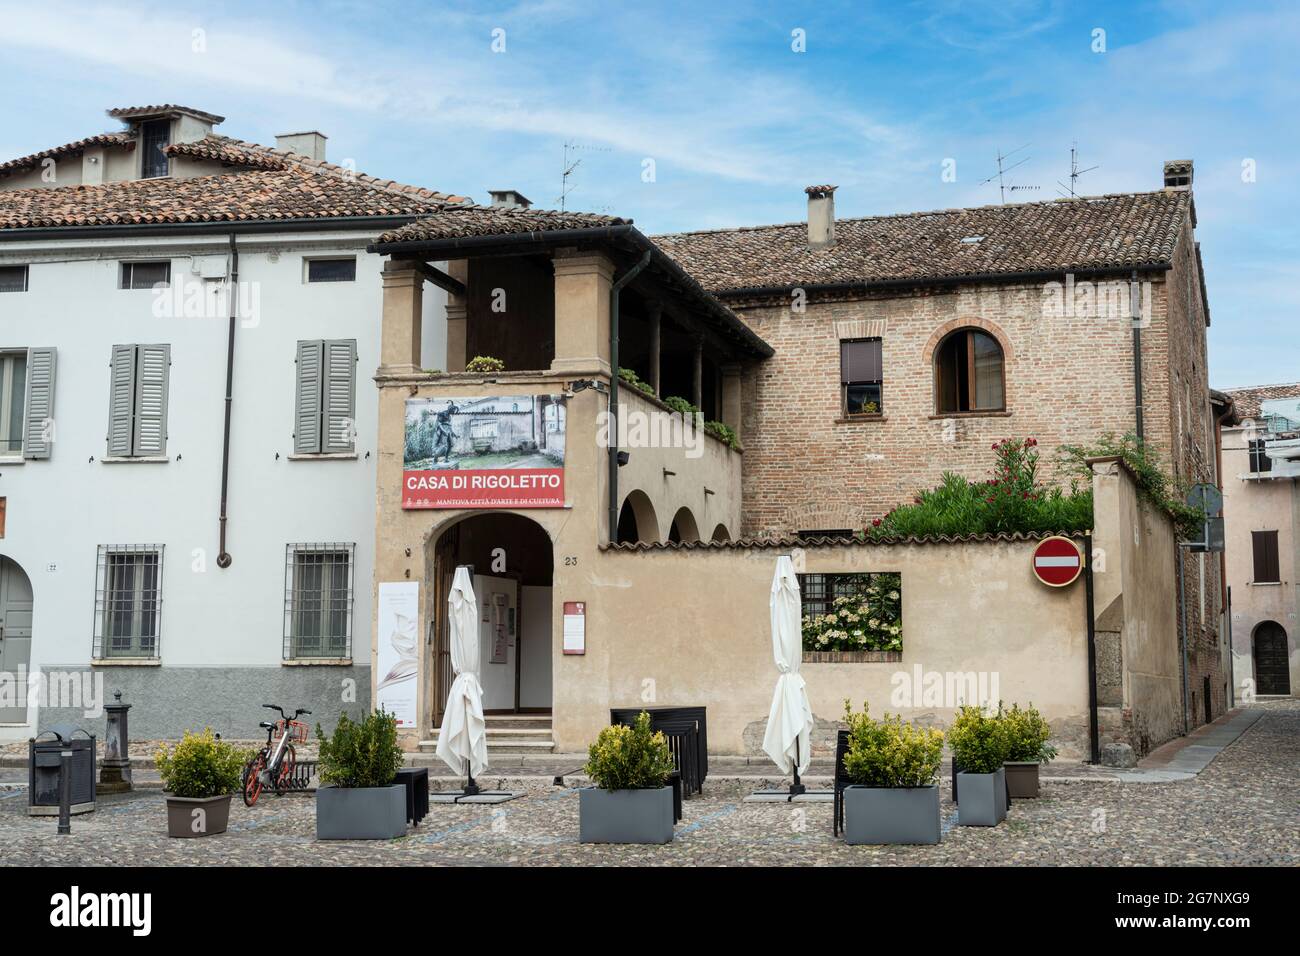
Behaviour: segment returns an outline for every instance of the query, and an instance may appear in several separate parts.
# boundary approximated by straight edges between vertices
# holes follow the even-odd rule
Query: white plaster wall
[[[43,245],[0,243],[0,264],[29,263],[29,292],[0,295],[0,348],[54,346],[58,348],[55,404],[56,442],[49,461],[0,462],[0,495],[7,497],[7,523],[0,550],[27,570],[34,592],[32,667],[85,667],[91,658],[98,544],[164,544],[160,662],[164,668],[282,668],[285,546],[291,542],[355,542],[353,645],[356,662],[369,664],[374,540],[376,392],[372,378],[378,363],[382,259],[363,250],[373,233],[240,236],[240,278],[260,293],[260,316],[244,320],[237,332],[230,465],[228,547],[234,563],[224,571],[217,566],[227,318],[156,318],[152,292],[117,289],[120,258],[171,257],[174,282],[189,274],[191,254],[224,255],[229,238],[74,241]],[[356,457],[345,460],[292,461],[296,341],[306,338],[356,338],[358,348]],[[171,344],[167,463],[105,464],[110,350],[115,343]],[[305,284],[304,255],[356,254],[358,279],[351,283]],[[440,367],[445,361],[445,294],[429,286],[424,297],[427,363]],[[30,728],[0,728],[0,739],[24,739]]]

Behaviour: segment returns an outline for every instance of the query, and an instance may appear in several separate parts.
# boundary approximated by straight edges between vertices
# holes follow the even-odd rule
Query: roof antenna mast
[[[581,150],[607,152],[611,152],[611,148],[603,148],[579,144],[573,141],[566,141],[563,146],[564,156],[562,171],[561,192],[555,201],[559,204],[560,211],[565,211],[567,195],[576,188],[571,182],[575,171],[582,162],[582,158],[570,161],[571,154]]]
[[[1099,168],[1099,164],[1083,169],[1079,169],[1078,158],[1077,141],[1073,141],[1071,148],[1071,168],[1068,187],[1058,180],[1058,191],[1062,197],[1077,198],[1076,188],[1079,177],[1088,172]]]
[[[1016,154],[1027,148],[1030,144],[1025,144],[1005,154],[999,150],[997,154],[997,172],[982,182],[980,185],[985,185],[997,179],[999,187],[1000,202],[1005,205],[1007,192],[1035,190],[1041,187],[1029,185],[1011,185],[1007,180],[1007,174],[1012,170],[1028,162],[1031,157],[1027,156],[1020,159],[1010,165],[1006,165],[1007,161]]]

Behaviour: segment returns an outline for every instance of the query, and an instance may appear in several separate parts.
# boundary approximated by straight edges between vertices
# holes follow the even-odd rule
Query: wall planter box
[[[344,788],[331,785],[321,786],[316,793],[316,835],[318,840],[344,840],[391,839],[404,836],[406,831],[406,787],[403,783],[389,786],[370,788]]]
[[[916,788],[879,788],[851,785],[844,789],[845,815],[845,843],[852,845],[900,844],[938,844],[941,839],[939,786],[935,785]]]
[[[666,786],[653,789],[609,791],[594,787],[579,790],[580,843],[666,844],[672,841],[674,822],[672,788]]]
[[[959,771],[961,801],[958,805],[958,824],[965,826],[995,826],[1007,817],[1006,777],[1004,768],[999,768],[995,773],[981,774]]]
[[[209,836],[226,832],[229,820],[230,806],[233,795],[229,794],[208,798],[187,798],[166,794],[168,836],[174,838],[192,838]]]
[[[1003,765],[1010,797],[1018,799],[1031,799],[1038,798],[1040,794],[1039,771],[1039,762],[1007,762]]]

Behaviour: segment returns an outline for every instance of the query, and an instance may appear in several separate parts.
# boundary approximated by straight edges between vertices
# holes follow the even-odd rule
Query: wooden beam
[[[427,262],[415,259],[401,260],[407,262],[427,280],[434,285],[453,295],[462,296],[466,295],[466,288],[464,284],[450,275],[438,269]]]

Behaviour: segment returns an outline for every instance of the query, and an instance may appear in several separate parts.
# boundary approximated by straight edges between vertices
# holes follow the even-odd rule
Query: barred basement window
[[[283,656],[285,660],[310,659],[346,659],[351,657],[353,602],[353,579],[355,543],[302,543],[286,545],[285,599]]]
[[[93,654],[94,658],[158,658],[160,645],[161,587],[163,544],[101,545],[98,549]]]
[[[802,599],[802,624],[804,651],[898,651],[902,649],[901,574],[892,572],[834,574],[810,573],[798,575]]]

